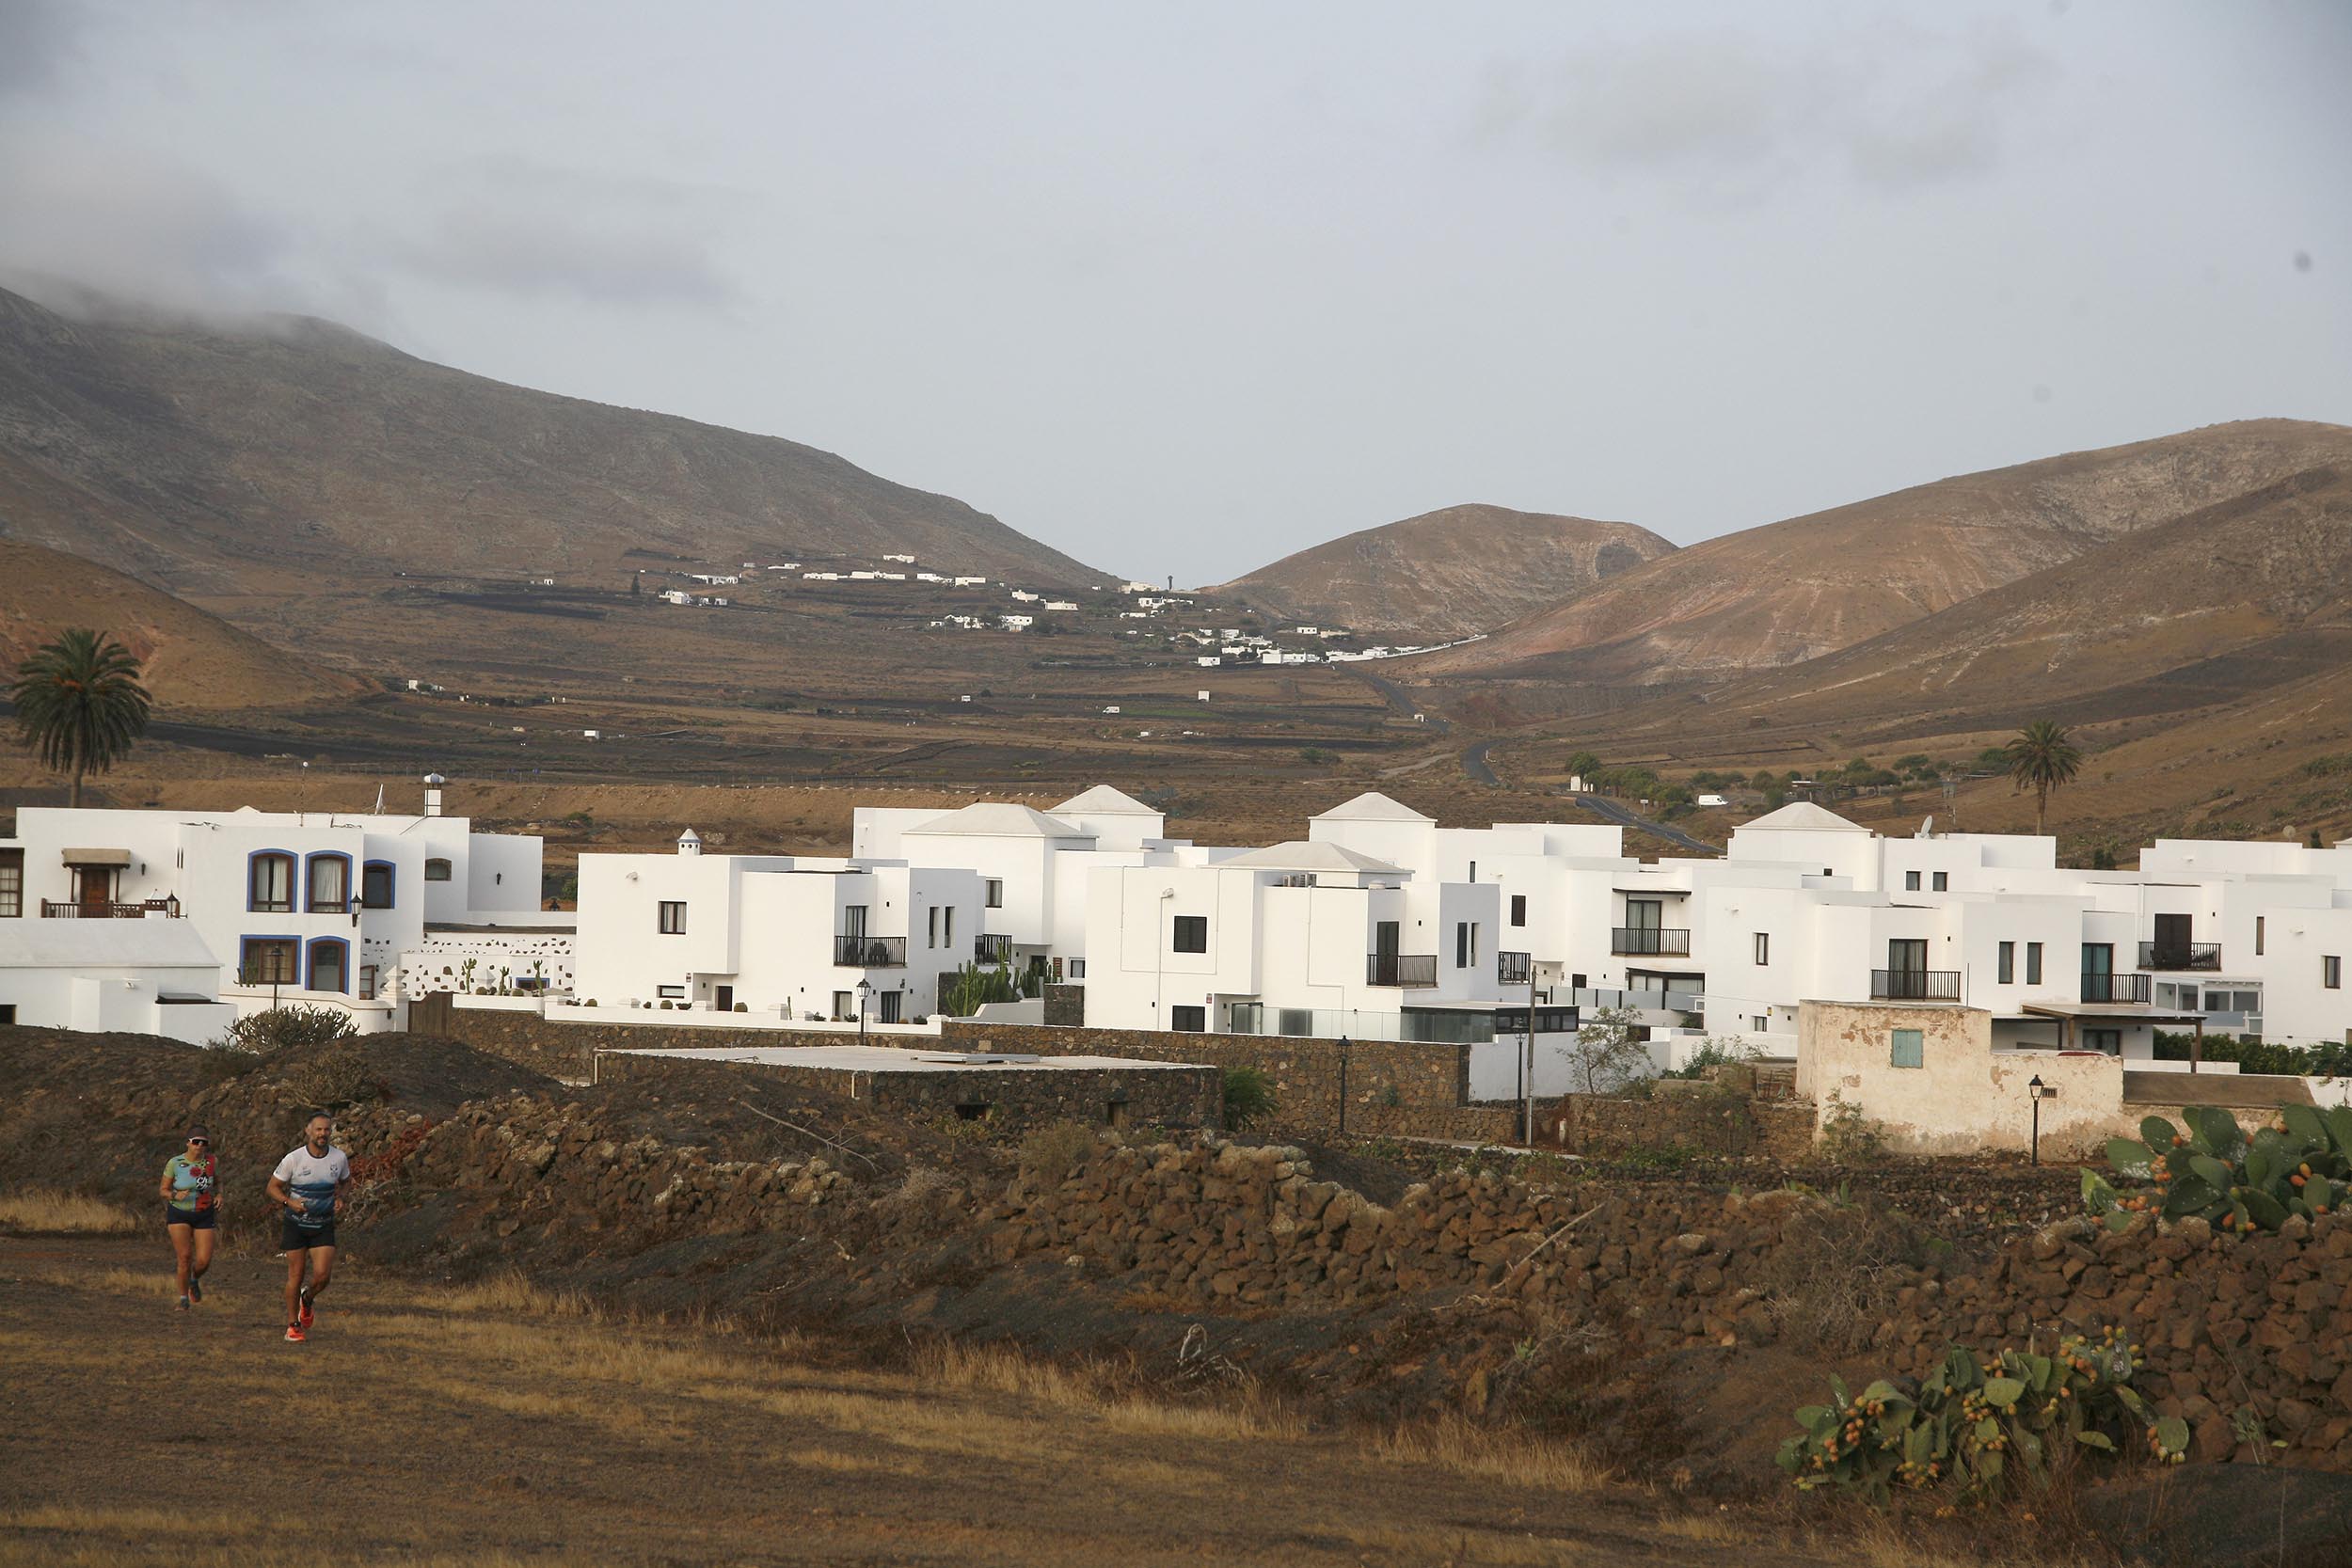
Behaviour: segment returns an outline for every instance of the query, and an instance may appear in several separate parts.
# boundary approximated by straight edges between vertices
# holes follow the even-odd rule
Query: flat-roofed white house
[[[235,1016],[235,1006],[219,999],[220,964],[190,922],[167,918],[136,921],[27,920],[0,921],[0,1023],[156,1035],[201,1045],[220,1037]]]
[[[11,835],[0,839],[0,920],[76,921],[109,927],[153,921],[184,922],[220,967],[219,993],[247,1010],[279,1002],[309,1002],[347,1010],[365,1030],[397,1023],[395,965],[437,927],[564,926],[569,917],[540,912],[541,842],[536,836],[476,833],[467,818],[441,814],[442,779],[429,778],[421,814],[20,808]]]

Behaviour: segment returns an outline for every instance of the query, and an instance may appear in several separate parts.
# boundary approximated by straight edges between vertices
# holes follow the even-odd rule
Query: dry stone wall
[[[1539,1106],[1539,1130],[1549,1132],[1564,1149],[1587,1156],[1616,1157],[1639,1150],[1683,1148],[1713,1155],[1766,1158],[1793,1164],[1807,1159],[1816,1134],[1812,1104],[1756,1098],[1703,1084],[1660,1083],[1648,1099],[1601,1095],[1569,1095]]]

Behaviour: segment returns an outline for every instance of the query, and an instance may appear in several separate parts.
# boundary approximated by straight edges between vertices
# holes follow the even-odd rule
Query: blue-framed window
[[[348,942],[339,938],[316,938],[308,943],[308,962],[306,975],[306,989],[316,991],[349,992],[351,986],[350,950]]]
[[[397,868],[394,863],[378,860],[369,860],[363,865],[359,893],[361,908],[373,910],[391,910],[395,904]]]
[[[305,869],[305,907],[310,912],[342,913],[347,911],[353,892],[351,881],[352,859],[343,852],[312,852],[308,858]]]
[[[292,913],[296,909],[294,885],[297,866],[296,857],[290,851],[265,848],[248,855],[248,911]]]
[[[237,983],[251,986],[270,985],[299,986],[302,982],[300,939],[291,936],[247,936],[241,938]]]

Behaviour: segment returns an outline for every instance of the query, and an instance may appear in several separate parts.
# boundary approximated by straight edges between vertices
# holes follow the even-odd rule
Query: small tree
[[[2017,791],[2032,790],[2036,798],[2036,835],[2045,832],[2047,799],[2053,790],[2074,780],[2082,763],[2081,752],[2071,742],[2067,730],[2047,720],[2031,722],[2003,749],[2002,758]]]
[[[1271,1116],[1276,1103],[1272,1078],[1264,1071],[1252,1066],[1227,1067],[1222,1073],[1222,1102],[1224,1125],[1228,1131],[1240,1131]]]
[[[1582,1019],[1566,1053],[1570,1069],[1583,1094],[1597,1094],[1609,1091],[1645,1072],[1652,1063],[1635,1009],[1624,1006],[1599,1008]]]
[[[47,767],[70,773],[69,805],[80,807],[85,775],[110,770],[146,728],[152,702],[140,681],[141,663],[107,633],[73,627],[21,663],[10,693],[21,736]]]

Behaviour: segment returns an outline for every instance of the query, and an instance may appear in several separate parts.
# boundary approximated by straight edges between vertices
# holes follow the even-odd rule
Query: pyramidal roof
[[[1093,835],[1077,826],[1020,804],[1002,802],[977,802],[905,830],[908,834],[941,834],[1092,839]]]
[[[1054,807],[1055,812],[1100,816],[1148,816],[1157,817],[1164,815],[1111,785],[1097,784]]]
[[[1838,816],[1811,801],[1795,801],[1741,825],[1742,829],[1848,832],[1868,833],[1870,830]]]
[[[1382,821],[1429,824],[1435,820],[1378,792],[1368,791],[1312,817],[1311,821]]]
[[[1403,868],[1385,861],[1327,842],[1291,841],[1236,855],[1219,863],[1226,865],[1284,870],[1402,875]]]

